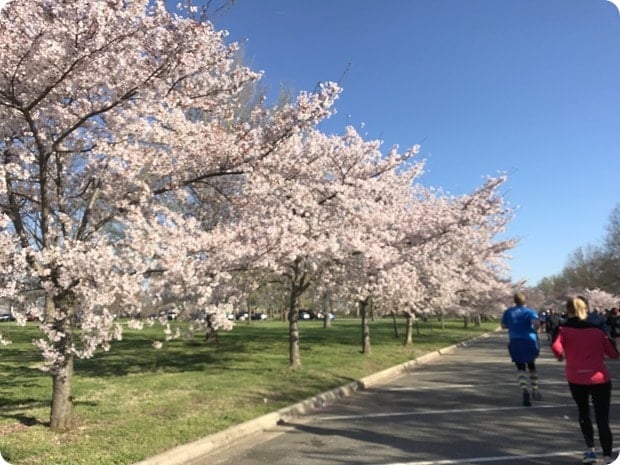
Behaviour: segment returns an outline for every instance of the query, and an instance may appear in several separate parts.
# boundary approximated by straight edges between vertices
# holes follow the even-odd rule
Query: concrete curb
[[[187,444],[181,445],[162,453],[133,464],[134,465],[185,465],[216,450],[222,450],[244,440],[250,435],[272,430],[284,422],[314,411],[343,398],[351,395],[357,391],[384,384],[404,373],[411,371],[418,367],[429,363],[439,358],[443,355],[448,354],[481,338],[488,337],[488,332],[474,338],[423,355],[415,359],[373,374],[305,400],[279,410],[231,427],[225,430]]]

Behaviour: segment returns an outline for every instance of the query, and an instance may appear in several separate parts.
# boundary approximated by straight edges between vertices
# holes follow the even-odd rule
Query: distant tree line
[[[537,284],[536,288],[549,298],[563,294],[572,289],[599,289],[613,295],[620,295],[620,203],[611,212],[606,229],[606,235],[601,245],[586,245],[578,248],[569,255],[566,265],[560,273],[544,278]]]

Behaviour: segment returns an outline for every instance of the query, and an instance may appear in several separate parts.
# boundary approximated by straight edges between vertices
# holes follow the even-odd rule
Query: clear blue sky
[[[212,17],[217,29],[228,29],[231,40],[244,42],[246,65],[265,72],[263,82],[274,96],[280,89],[313,90],[319,81],[339,80],[344,90],[336,105],[338,113],[321,127],[327,133],[339,133],[349,123],[372,139],[382,139],[386,150],[396,143],[403,149],[420,142],[428,170],[421,181],[455,195],[470,192],[489,175],[508,173],[504,196],[517,211],[507,235],[521,238],[510,259],[513,280],[526,279],[531,286],[543,277],[559,273],[577,247],[601,244],[611,211],[620,201],[620,15],[613,3],[604,0],[320,0],[235,0],[233,7]]]

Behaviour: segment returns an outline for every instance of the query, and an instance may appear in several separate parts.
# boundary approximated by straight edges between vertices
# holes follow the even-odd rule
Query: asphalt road
[[[192,465],[432,465],[469,464],[560,465],[579,463],[584,444],[576,419],[577,412],[569,393],[563,374],[563,364],[553,358],[543,335],[543,350],[537,363],[543,400],[523,408],[515,370],[508,357],[506,332],[497,332],[436,358],[432,362],[409,371],[380,386],[363,390],[316,411],[253,435],[223,450],[213,451],[188,463]],[[616,446],[620,445],[620,387],[612,393],[612,428],[617,437]],[[620,362],[609,361],[614,380],[619,380]]]

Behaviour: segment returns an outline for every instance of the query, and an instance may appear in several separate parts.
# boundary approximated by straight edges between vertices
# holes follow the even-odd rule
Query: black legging
[[[532,362],[515,362],[515,364],[518,370],[525,371],[527,365],[528,370],[531,371],[536,371],[535,361],[530,361]]]
[[[579,414],[579,424],[587,447],[591,448],[594,447],[594,435],[592,422],[590,417],[589,396],[591,395],[594,409],[595,419],[598,427],[599,437],[604,456],[611,456],[613,439],[609,423],[609,415],[612,385],[611,382],[601,384],[585,385],[569,383],[571,394],[577,405]]]

